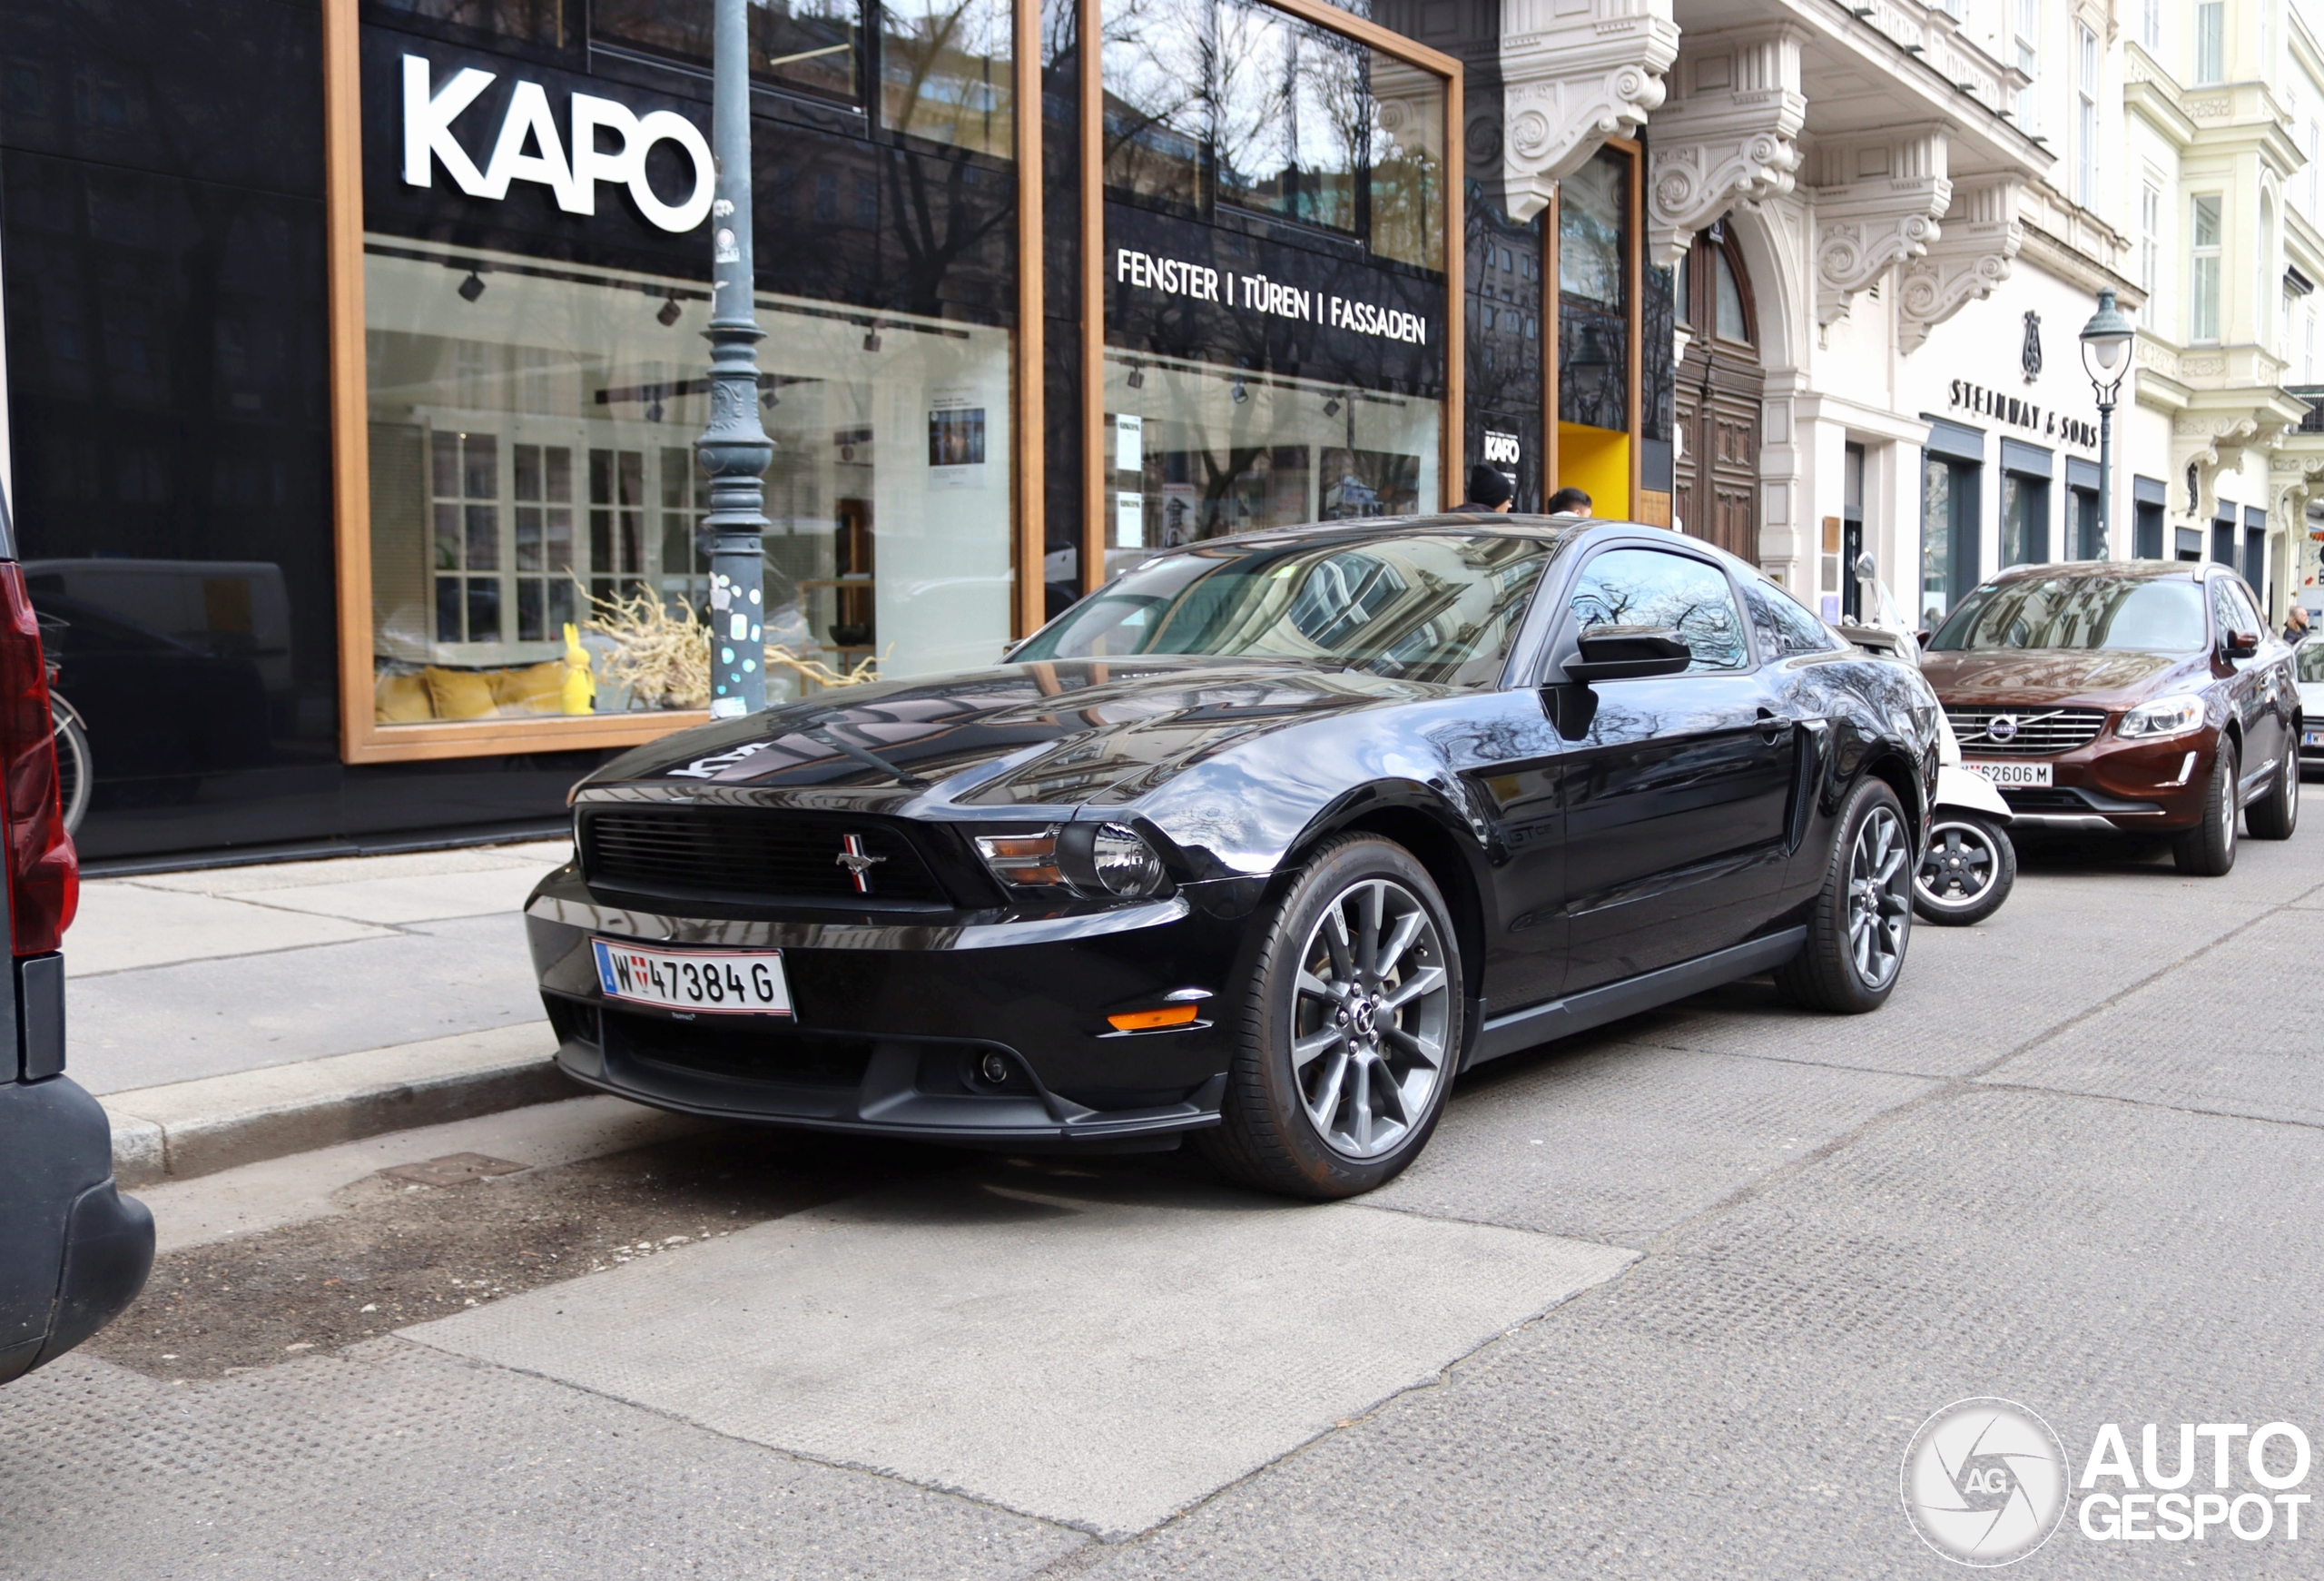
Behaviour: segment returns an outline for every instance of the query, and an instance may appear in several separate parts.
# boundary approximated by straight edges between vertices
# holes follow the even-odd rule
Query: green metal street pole
[[[712,210],[714,283],[711,322],[705,335],[712,346],[709,418],[696,451],[711,486],[704,530],[711,536],[711,712],[714,717],[736,717],[765,707],[763,566],[763,484],[774,449],[761,422],[755,345],[763,334],[754,319],[750,94],[745,0],[714,0],[713,143],[717,175]]]

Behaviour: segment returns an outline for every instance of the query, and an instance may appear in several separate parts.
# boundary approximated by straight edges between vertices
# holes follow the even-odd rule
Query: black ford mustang
[[[1153,558],[1052,621],[992,669],[833,692],[679,734],[625,755],[576,788],[575,861],[542,883],[527,907],[530,944],[566,1072],[586,1083],[667,1109],[814,1128],[1006,1146],[1169,1147],[1188,1131],[1231,1172],[1258,1186],[1323,1198],[1362,1192],[1394,1175],[1425,1145],[1456,1071],[1728,981],[1769,970],[1794,1002],[1833,1012],[1876,1009],[1901,970],[1935,760],[1935,700],[1914,669],[1860,655],[1750,567],[1679,535],[1635,526],[1446,516],[1338,523],[1210,541]]]

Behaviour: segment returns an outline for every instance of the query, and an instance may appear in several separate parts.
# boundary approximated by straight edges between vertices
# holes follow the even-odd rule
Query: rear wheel
[[[52,714],[59,777],[60,805],[66,834],[76,833],[88,807],[93,784],[90,749],[85,729],[76,711],[64,699],[52,695]]]
[[[1275,906],[1259,955],[1218,1129],[1197,1133],[1197,1144],[1224,1172],[1260,1189],[1315,1199],[1345,1198],[1374,1189],[1397,1175],[1423,1150],[1443,1108],[1461,1045],[1462,981],[1449,914],[1428,872],[1402,847],[1378,837],[1354,835],[1323,845]]]
[[[2237,791],[2240,756],[2233,741],[2222,735],[2216,750],[2213,767],[2208,784],[2201,822],[2176,837],[2171,850],[2178,871],[2199,876],[2223,876],[2231,870],[2236,858],[2238,817]]]
[[[2266,795],[2250,805],[2244,815],[2250,837],[2266,840],[2289,840],[2295,831],[2298,819],[2301,781],[2296,749],[2288,752],[2279,764],[2274,781]]]
[[[2000,908],[2013,887],[2017,865],[2013,843],[2001,826],[1974,814],[1939,812],[1931,830],[1928,848],[1915,878],[1914,911],[1922,920],[1937,925],[1962,926],[1983,921]]]
[[[1912,921],[1915,862],[1902,806],[1890,786],[1868,777],[1851,793],[1837,822],[1838,833],[1825,881],[1809,912],[1807,941],[1798,954],[1774,973],[1777,988],[1791,1001],[1807,1008],[1860,1014],[1878,1008],[1891,993],[1901,972]]]

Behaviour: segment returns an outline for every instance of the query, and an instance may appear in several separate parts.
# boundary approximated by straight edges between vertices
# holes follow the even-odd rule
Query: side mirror
[[[1579,656],[1564,666],[1569,679],[1586,684],[1597,681],[1671,676],[1684,672],[1692,662],[1691,650],[1677,630],[1668,627],[1600,626],[1582,632],[1578,640]]]
[[[1924,649],[1927,648],[1933,638],[1934,632],[1930,629],[1922,629],[1915,632],[1915,638],[1917,646]]]
[[[2223,647],[2226,657],[2231,659],[2250,658],[2255,655],[2260,643],[2258,634],[2250,632],[2230,632],[2224,637]]]

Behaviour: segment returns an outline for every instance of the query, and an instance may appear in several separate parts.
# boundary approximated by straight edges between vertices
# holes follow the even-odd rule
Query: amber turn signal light
[[[1165,1008],[1108,1015],[1109,1023],[1118,1031],[1128,1032],[1146,1031],[1188,1024],[1196,1019],[1199,1008],[1195,1003]]]

